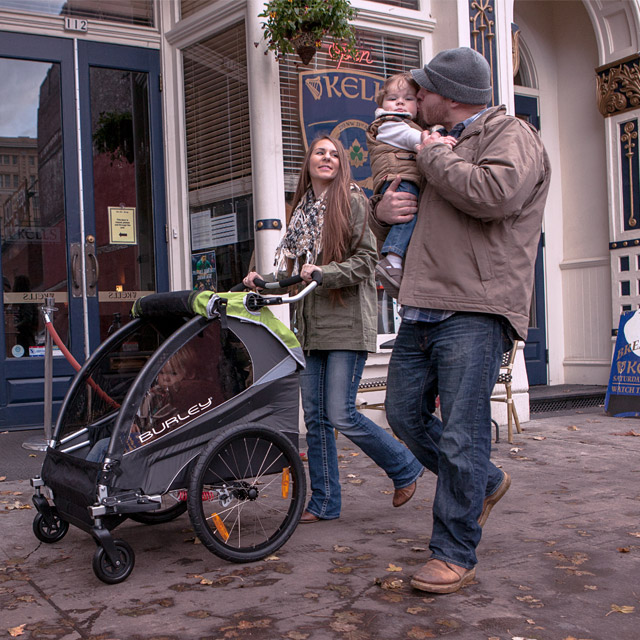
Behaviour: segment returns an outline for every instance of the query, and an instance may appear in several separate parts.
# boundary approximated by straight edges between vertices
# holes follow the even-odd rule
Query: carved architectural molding
[[[633,56],[596,69],[597,79],[597,92],[598,108],[601,114],[606,117],[640,107],[640,57]]]
[[[497,70],[497,48],[495,22],[495,0],[468,0],[469,4],[470,38],[472,48],[482,54],[490,64],[493,94],[493,105],[500,104]]]
[[[513,22],[511,26],[512,44],[512,56],[513,72],[513,76],[516,77],[518,73],[520,65],[520,28]]]

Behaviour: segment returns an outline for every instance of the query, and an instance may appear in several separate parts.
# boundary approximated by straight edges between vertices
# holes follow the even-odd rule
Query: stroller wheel
[[[48,522],[43,513],[38,513],[35,517],[33,523],[33,530],[36,537],[42,542],[50,544],[60,540],[68,533],[69,526],[68,522],[62,520],[54,509]]]
[[[250,562],[264,558],[281,547],[295,530],[304,506],[306,487],[304,471],[298,451],[288,438],[272,428],[254,424],[238,425],[222,431],[210,441],[198,459],[190,477],[187,502],[191,521],[200,540],[208,549],[223,559],[235,562]]]
[[[132,572],[135,562],[135,554],[129,544],[123,540],[114,540],[114,544],[119,557],[119,564],[116,566],[112,564],[103,546],[98,546],[93,558],[93,569],[96,576],[102,581],[108,584],[116,584],[125,580]]]

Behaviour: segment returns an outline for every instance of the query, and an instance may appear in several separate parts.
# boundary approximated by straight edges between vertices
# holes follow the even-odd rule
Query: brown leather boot
[[[414,575],[411,581],[411,585],[418,590],[442,594],[452,593],[458,590],[463,586],[473,580],[475,576],[475,568],[469,569],[434,558],[432,558]]]

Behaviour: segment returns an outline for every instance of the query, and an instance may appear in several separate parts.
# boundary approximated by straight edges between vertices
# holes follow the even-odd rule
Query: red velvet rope
[[[45,324],[47,330],[56,344],[69,362],[76,371],[80,370],[81,366],[64,344],[50,321],[46,321]],[[88,383],[96,392],[98,396],[116,409],[119,409],[121,405],[114,400],[105,392],[98,385],[92,378],[88,378]]]

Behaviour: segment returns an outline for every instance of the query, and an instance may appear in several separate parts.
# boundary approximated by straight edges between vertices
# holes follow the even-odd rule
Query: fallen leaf
[[[616,612],[626,614],[632,613],[636,607],[627,605],[621,606],[615,604],[611,604],[611,610],[604,616],[606,617],[611,614]]]
[[[425,611],[424,607],[417,606],[415,607],[411,607],[407,608],[406,612],[412,615],[416,615]]]
[[[29,457],[34,458],[38,457],[35,455],[37,454],[29,454]]]
[[[402,567],[397,566],[391,563],[390,563],[387,568],[386,571],[391,572],[400,572],[402,571]]]
[[[24,633],[24,629],[26,625],[26,623],[12,628],[7,629],[9,633],[12,637],[16,637],[21,635]]]
[[[397,578],[386,577],[382,579],[378,578],[375,579],[374,583],[381,586],[382,589],[391,590],[401,588],[403,583],[403,579]]]
[[[359,477],[355,474],[347,474],[347,478],[356,478]]]
[[[413,626],[407,633],[407,637],[411,640],[423,640],[438,637],[431,630],[425,629],[421,627]]]
[[[203,578],[200,582],[200,584],[207,585],[212,585],[213,583],[213,581],[207,578]]]
[[[629,535],[640,538],[640,532],[629,532]]]
[[[573,425],[571,427],[570,425],[567,429],[571,431],[578,431],[580,430],[577,426]]]
[[[533,436],[533,440],[540,441],[544,440],[547,438],[543,436]]]
[[[266,562],[276,561],[280,559],[279,557],[273,554],[272,555],[265,557],[264,560]]]
[[[631,551],[630,547],[618,547],[617,550],[618,552],[623,553],[628,553]]]
[[[640,437],[640,433],[633,430],[631,430],[626,432],[620,433],[615,433],[612,435],[619,436],[631,436]]]
[[[348,546],[333,545],[333,550],[339,553],[345,553],[353,550],[352,549],[352,548]]]
[[[522,450],[520,449],[522,448],[515,447],[510,449],[510,453],[516,453]]]
[[[29,603],[35,603],[36,599],[31,595],[22,595],[16,597],[16,600]]]
[[[6,476],[0,476],[0,482],[6,480]]]
[[[359,452],[354,452],[349,454],[351,455],[349,456],[356,457],[354,456],[358,456],[360,455]]]
[[[589,590],[596,590],[599,588],[595,585],[584,585],[584,589]]]

